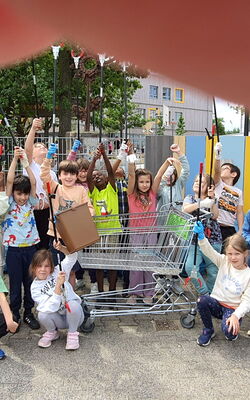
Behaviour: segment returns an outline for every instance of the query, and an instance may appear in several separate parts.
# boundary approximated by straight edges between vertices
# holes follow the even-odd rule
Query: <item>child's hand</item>
[[[175,153],[179,154],[180,152],[180,148],[178,144],[173,144],[170,146],[170,150],[174,153]]]
[[[93,158],[95,161],[101,158],[102,155],[99,149],[98,148],[94,154]]]
[[[204,228],[201,222],[199,221],[197,221],[194,226],[193,228],[193,232],[197,234],[198,234],[198,239],[201,240],[205,238],[204,229]]]
[[[64,271],[60,271],[58,274],[57,280],[56,283],[58,286],[59,287],[61,287],[64,283],[66,279],[66,273]]]
[[[77,139],[75,139],[73,144],[72,149],[73,152],[77,152],[79,149],[81,145],[81,141]]]
[[[59,240],[56,242],[54,239],[53,243],[53,247],[57,250],[62,252],[66,255],[70,254],[69,253],[69,251],[68,251],[66,246],[63,246]]]
[[[28,166],[29,168],[29,162],[26,154],[24,150],[22,149],[21,148],[22,152],[20,157],[20,161],[23,168],[26,169]]]
[[[33,122],[32,123],[32,129],[36,131],[42,130],[42,119],[40,118],[34,118]]]
[[[215,189],[214,185],[210,185],[212,186],[208,189],[208,197],[212,199],[214,199],[215,195]]]
[[[55,154],[56,154],[58,147],[56,144],[52,143],[51,143],[48,150],[47,154],[47,158],[50,159],[52,159]]]
[[[129,140],[127,141],[128,151],[128,155],[133,154],[134,150],[133,149],[133,143]]]
[[[226,320],[226,324],[228,327],[228,331],[232,333],[233,335],[237,335],[239,333],[240,327],[239,320],[237,316],[233,314]]]
[[[7,329],[7,330],[11,332],[11,333],[15,333],[18,327],[19,326],[17,322],[16,322],[12,319],[11,321],[7,322],[6,321]]]
[[[22,156],[23,149],[21,147],[15,146],[14,151],[14,157],[16,161]]]
[[[101,154],[101,155],[105,154],[105,148],[103,143],[100,143],[99,146],[99,148],[98,148]]]

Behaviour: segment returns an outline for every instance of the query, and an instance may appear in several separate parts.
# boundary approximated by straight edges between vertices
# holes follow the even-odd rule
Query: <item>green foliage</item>
[[[225,135],[226,133],[224,123],[224,121],[225,123],[224,118],[217,118],[218,124],[219,135]],[[215,124],[215,120],[213,118],[213,124]]]
[[[164,116],[160,115],[155,118],[156,128],[155,133],[158,135],[164,135],[165,129],[165,127],[163,123],[163,117]]]
[[[177,125],[176,131],[176,135],[184,135],[186,131],[185,128],[185,121],[183,116],[182,114],[179,118]]]

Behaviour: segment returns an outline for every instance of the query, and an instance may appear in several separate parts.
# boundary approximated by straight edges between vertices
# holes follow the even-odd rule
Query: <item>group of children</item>
[[[180,208],[183,197],[183,190],[189,175],[189,166],[187,158],[175,143],[170,147],[173,157],[169,157],[159,169],[155,177],[147,169],[136,169],[132,143],[121,144],[116,161],[111,165],[103,145],[99,145],[91,162],[76,156],[81,144],[79,140],[75,140],[68,158],[59,164],[58,180],[51,167],[58,146],[51,144],[48,149],[41,143],[34,143],[36,131],[41,128],[41,121],[35,118],[25,144],[25,149],[15,148],[14,155],[7,177],[6,189],[1,174],[0,214],[5,216],[2,226],[3,242],[7,249],[6,260],[10,290],[10,310],[5,298],[6,288],[0,277],[0,303],[5,319],[3,330],[14,332],[20,326],[20,310],[22,306],[22,285],[24,290],[23,303],[24,312],[23,319],[32,329],[39,329],[40,324],[47,329],[37,344],[41,347],[49,347],[59,336],[58,329],[68,328],[66,350],[74,350],[79,348],[78,329],[84,319],[80,298],[74,291],[75,284],[82,282],[83,271],[78,263],[76,254],[69,255],[59,234],[56,243],[52,223],[49,219],[49,204],[46,188],[48,184],[53,195],[53,208],[55,214],[80,204],[87,202],[91,215],[101,215],[103,206],[107,215],[123,213],[154,212],[171,200]],[[198,302],[198,307],[205,327],[197,343],[206,346],[214,335],[211,315],[222,318],[222,327],[228,340],[237,339],[241,318],[250,310],[249,285],[250,271],[245,263],[247,244],[240,234],[243,232],[249,242],[249,232],[245,235],[242,192],[234,186],[239,178],[240,170],[229,162],[220,166],[221,146],[218,142],[216,149],[215,173],[214,180],[206,175],[202,175],[201,190],[201,199],[198,199],[199,185],[198,177],[194,180],[193,193],[185,197],[182,208],[185,213],[195,214],[199,207],[211,210],[213,217],[203,224],[197,223],[194,228],[199,238],[198,261],[197,265],[201,286],[193,279],[194,284],[201,296]],[[142,299],[145,304],[153,304],[154,287],[151,273],[143,271],[131,271],[124,276],[125,287],[130,287],[130,296],[126,302],[133,304]],[[112,235],[112,231],[122,231],[123,220],[111,219],[106,229],[106,235],[99,240],[110,243],[119,240],[119,235]],[[97,286],[100,293],[104,290],[104,270],[90,270],[91,284]],[[109,290],[116,290],[117,273],[114,269],[108,272]],[[186,264],[186,272],[190,275],[193,263],[194,245],[191,245]],[[102,157],[107,173],[96,169],[96,161]],[[121,161],[126,158],[128,163],[128,179],[120,165]],[[22,175],[14,175],[19,159],[24,170]],[[220,254],[222,242],[227,238],[225,255]],[[38,321],[32,312],[34,301],[37,305]],[[136,288],[145,284],[148,290],[137,292]],[[235,223],[237,219],[239,232],[235,235]],[[179,176],[176,169],[179,163],[181,170]],[[58,254],[61,260],[58,266]],[[132,219],[128,224],[133,225]],[[151,236],[151,240],[158,239]]]

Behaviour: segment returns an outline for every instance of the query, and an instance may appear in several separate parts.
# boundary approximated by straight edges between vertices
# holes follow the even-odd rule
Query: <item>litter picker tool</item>
[[[81,58],[83,57],[84,53],[82,50],[79,56],[75,56],[73,49],[71,52],[71,57],[73,58],[76,72],[77,80],[76,91],[77,89],[77,98],[76,96],[77,104],[77,139],[80,140],[80,125],[79,108],[79,76],[77,76],[77,71],[79,68],[79,63]]]
[[[32,70],[33,84],[34,88],[35,104],[35,112],[36,118],[39,118],[38,100],[37,87],[36,75],[35,70],[35,63],[33,57],[31,61]]]
[[[15,133],[13,133],[8,120],[6,115],[0,103],[0,112],[3,116],[4,121],[9,133],[13,140],[14,146],[18,147],[19,146],[16,138],[14,134]]]
[[[56,242],[58,242],[58,237],[56,229],[55,218],[53,208],[52,199],[53,199],[55,195],[51,193],[50,183],[48,181],[47,183],[47,190],[48,194],[50,211],[51,215],[51,220],[53,228],[54,237]],[[65,288],[64,284],[62,285],[63,291],[63,295],[65,302],[65,307],[70,313],[71,311],[69,305],[66,300],[65,293]],[[62,267],[61,263],[60,256],[59,252],[57,250],[57,258],[60,272],[61,270],[62,272]]]
[[[59,53],[61,46],[61,45],[57,46],[52,46],[51,45],[54,59],[54,71],[53,90],[53,109],[52,124],[53,132],[52,130],[53,139],[53,143],[55,143],[55,136],[56,118],[56,90],[57,72],[57,64]]]
[[[190,277],[186,278],[185,283],[186,286],[187,284],[191,278],[194,279],[196,279],[199,283],[201,288],[202,284],[201,280],[198,277],[196,261],[197,259],[198,239],[198,234],[196,233],[194,237],[195,241],[194,256],[194,264],[191,272]],[[200,211],[201,191],[202,180],[203,170],[203,163],[200,163],[199,174],[199,187],[197,203],[198,203],[197,214],[197,221],[201,220],[200,219]]]

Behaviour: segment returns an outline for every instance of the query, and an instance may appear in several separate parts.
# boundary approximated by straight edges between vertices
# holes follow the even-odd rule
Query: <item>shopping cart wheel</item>
[[[180,322],[183,328],[190,329],[194,327],[195,323],[195,317],[189,313],[190,314],[184,315],[183,314],[180,318]]]
[[[92,319],[90,315],[90,312],[88,307],[83,298],[81,305],[84,313],[84,320],[80,327],[80,330],[85,333],[91,333],[94,329],[95,328],[95,324]]]

